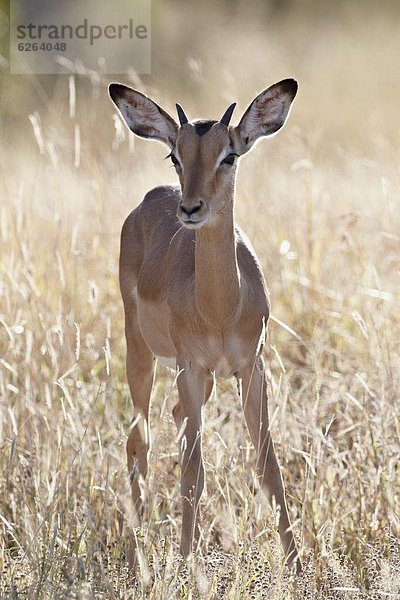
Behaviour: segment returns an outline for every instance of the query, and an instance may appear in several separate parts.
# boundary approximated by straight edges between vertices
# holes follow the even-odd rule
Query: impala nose
[[[200,202],[194,205],[189,206],[185,206],[181,201],[180,206],[181,211],[187,215],[189,217],[190,217],[196,213],[201,209],[203,205],[203,204],[202,200]]]

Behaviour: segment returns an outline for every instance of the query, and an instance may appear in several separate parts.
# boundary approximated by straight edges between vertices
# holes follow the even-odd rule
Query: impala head
[[[110,95],[130,129],[139,136],[158,140],[166,144],[170,150],[169,157],[173,163],[179,177],[182,190],[182,197],[176,215],[187,228],[198,228],[209,222],[211,226],[233,201],[233,193],[237,159],[248,151],[260,137],[275,134],[285,123],[293,100],[297,92],[297,82],[292,79],[287,79],[273,85],[259,94],[247,109],[236,127],[229,125],[235,105],[231,105],[218,121],[211,120],[189,121],[181,106],[177,104],[177,111],[179,123],[153,101],[140,92],[121,84],[113,83],[108,87]]]

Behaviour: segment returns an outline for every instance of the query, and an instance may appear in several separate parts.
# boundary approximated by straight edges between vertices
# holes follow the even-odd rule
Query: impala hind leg
[[[301,571],[301,565],[291,526],[286,504],[283,480],[269,429],[267,385],[263,360],[259,356],[254,365],[244,370],[240,375],[242,379],[242,399],[245,418],[257,455],[257,464],[256,468],[259,481],[269,500],[275,503],[279,512],[278,528],[287,563],[290,568],[295,562],[297,572]]]
[[[140,525],[143,509],[143,503],[140,492],[139,477],[145,478],[147,473],[147,456],[149,448],[149,426],[148,422],[150,399],[154,376],[154,369],[155,361],[141,334],[138,324],[135,305],[125,306],[125,331],[127,347],[126,370],[134,411],[131,430],[126,444],[128,466],[131,488],[131,492],[133,507],[133,521],[135,528]]]

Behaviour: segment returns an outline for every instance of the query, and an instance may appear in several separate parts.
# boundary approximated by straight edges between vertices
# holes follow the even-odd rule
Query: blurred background
[[[173,375],[159,367],[153,403],[151,469],[143,490],[147,500],[142,577],[132,584],[123,567],[128,496],[124,446],[132,411],[125,380],[122,306],[117,283],[119,235],[123,220],[153,186],[177,180],[163,147],[129,134],[107,96],[107,83],[116,79],[145,92],[172,114],[177,101],[191,118],[219,118],[232,101],[239,102],[232,120],[235,124],[256,94],[281,78],[295,77],[300,87],[287,126],[274,138],[263,141],[239,163],[235,212],[260,257],[273,302],[266,359],[269,366],[272,427],[288,492],[290,509],[305,558],[307,578],[299,597],[350,597],[340,587],[349,587],[354,598],[400,593],[399,506],[400,244],[399,188],[400,6],[398,1],[251,0],[187,1],[159,0],[152,3],[152,74],[108,76],[72,67],[65,76],[16,76],[7,74],[7,35],[2,36],[0,127],[0,516],[4,594],[13,588],[62,597],[97,585],[105,594],[124,593],[133,585],[146,597],[162,597],[160,578],[173,598],[178,573],[174,562],[180,525],[178,457],[171,411],[176,393]],[[230,592],[246,599],[258,582],[273,597],[297,597],[282,573],[271,511],[256,494],[254,483],[254,458],[233,386],[222,381],[206,411],[204,448],[208,486],[203,502],[204,578],[183,584],[208,598]],[[238,567],[245,574],[239,582],[231,575]],[[215,549],[217,562],[206,559]]]

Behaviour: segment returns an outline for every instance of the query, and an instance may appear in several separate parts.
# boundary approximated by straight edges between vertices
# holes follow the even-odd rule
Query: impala
[[[120,285],[124,306],[127,349],[126,372],[134,408],[133,424],[127,443],[127,456],[135,521],[139,525],[143,509],[139,480],[147,474],[149,443],[149,408],[156,358],[176,369],[179,400],[172,412],[181,435],[182,553],[187,558],[199,538],[197,511],[204,484],[204,473],[201,448],[202,408],[210,396],[215,377],[235,377],[242,400],[245,419],[257,453],[256,476],[269,499],[278,509],[278,528],[288,566],[301,567],[286,504],[284,487],[269,428],[266,374],[262,354],[262,343],[270,307],[269,296],[259,262],[248,239],[234,221],[235,176],[238,158],[248,152],[260,137],[274,134],[284,125],[298,86],[294,79],[285,79],[263,91],[253,100],[236,127],[229,125],[235,104],[231,105],[220,120],[188,120],[181,106],[177,104],[179,123],[143,93],[117,83],[110,84],[109,93],[129,128],[139,136],[160,141],[167,145],[181,186],[159,186],[147,193],[140,205],[129,214],[122,228],[120,259]]]

